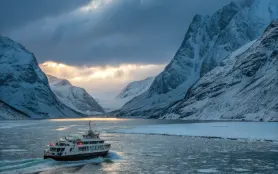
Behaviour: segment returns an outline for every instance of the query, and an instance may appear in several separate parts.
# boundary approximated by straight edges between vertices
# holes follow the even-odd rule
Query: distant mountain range
[[[162,118],[182,118],[173,114],[169,117],[170,111],[166,110],[173,107],[173,103],[183,101],[185,96],[190,95],[194,84],[199,83],[198,80],[203,77],[207,77],[216,66],[223,66],[223,60],[228,58],[244,45],[260,37],[265,29],[273,20],[278,19],[278,2],[275,0],[249,0],[239,3],[232,2],[216,12],[211,16],[207,16],[195,15],[187,31],[184,39],[179,49],[172,60],[160,74],[155,79],[148,90],[135,98],[123,106],[115,115],[120,116],[134,116]],[[207,119],[219,119],[222,117],[216,116],[207,116]],[[242,116],[241,118],[254,119],[248,116]],[[251,109],[248,113],[252,113]],[[230,98],[225,99],[230,101]],[[195,105],[192,102],[192,107]],[[163,115],[167,113],[167,116]],[[204,116],[202,119],[206,119]],[[192,118],[200,119],[195,117]]]
[[[64,104],[70,108],[83,114],[86,115],[90,116],[91,115],[102,114],[104,113],[104,109],[96,102],[94,98],[87,93],[85,89],[78,87],[72,85],[68,80],[64,79],[60,79],[56,77],[49,75],[47,75],[49,83],[51,89],[59,100]]]

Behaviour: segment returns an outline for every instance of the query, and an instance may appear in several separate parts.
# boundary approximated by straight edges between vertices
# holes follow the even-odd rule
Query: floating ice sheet
[[[274,122],[214,122],[212,123],[199,123],[177,124],[153,125],[139,126],[131,128],[125,129],[114,130],[113,132],[122,133],[129,133],[150,134],[160,134],[175,135],[196,136],[211,137],[228,138],[239,139],[262,140],[271,140],[278,141],[278,123]]]

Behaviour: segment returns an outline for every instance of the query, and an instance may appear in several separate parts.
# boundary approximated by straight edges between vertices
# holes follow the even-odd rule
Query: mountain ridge
[[[118,114],[122,116],[130,116],[134,115],[145,116],[151,116],[161,109],[170,105],[170,104],[182,99],[190,88],[197,80],[223,61],[228,56],[243,45],[259,37],[265,28],[270,23],[273,18],[278,18],[278,13],[274,10],[268,10],[270,9],[278,9],[278,4],[273,0],[259,1],[261,0],[253,0],[250,6],[245,5],[240,6],[233,2],[225,6],[212,15],[208,16],[195,15],[187,31],[183,41],[179,49],[172,60],[166,67],[163,72],[158,75],[148,90],[127,103],[118,111]]]
[[[192,87],[184,99],[174,104],[160,113],[159,118],[166,119],[199,119],[203,120],[224,119],[239,119],[257,121],[278,121],[278,101],[275,96],[278,92],[278,45],[277,41],[278,37],[278,20],[272,22],[259,39],[249,43],[242,47],[235,53],[225,60],[222,65],[215,68],[200,79]]]
[[[0,35],[0,92],[0,100],[4,102],[8,105],[26,114],[32,118],[40,119],[43,118],[58,118],[77,117],[81,117],[85,115],[74,111],[63,104],[59,101],[49,87],[47,78],[39,67],[36,59],[34,54],[25,49],[21,44],[17,43],[9,38]]]
[[[61,79],[48,74],[47,75],[47,76],[49,83],[51,89],[59,100],[64,104],[70,108],[74,110],[83,114],[88,115],[103,114],[104,110],[91,95],[88,94],[85,89],[72,85],[69,81],[65,79]]]

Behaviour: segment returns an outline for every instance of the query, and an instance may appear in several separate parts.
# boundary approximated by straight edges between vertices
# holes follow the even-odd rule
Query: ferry
[[[88,133],[80,136],[75,136],[71,135],[67,136],[63,139],[62,138],[58,141],[54,143],[52,142],[48,145],[44,152],[44,159],[51,158],[58,161],[69,161],[82,160],[89,159],[97,157],[103,157],[107,155],[109,150],[110,150],[111,144],[105,143],[105,141],[101,139],[100,140],[99,134],[94,131],[92,131],[91,126],[91,122],[89,122],[89,128]]]

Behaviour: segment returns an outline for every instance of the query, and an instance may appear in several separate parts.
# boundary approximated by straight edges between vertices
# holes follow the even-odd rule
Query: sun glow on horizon
[[[123,64],[116,66],[109,65],[103,66],[73,66],[55,62],[53,61],[48,61],[40,64],[41,69],[46,73],[62,79],[66,79],[70,81],[73,85],[85,88],[85,89],[94,94],[97,92],[104,93],[115,92],[117,93],[123,88],[130,82],[144,79],[151,76],[155,76],[162,71],[166,64]]]
[[[86,76],[86,79],[90,78],[95,79],[117,78],[126,77],[127,79],[130,75],[129,73],[142,70],[150,70],[166,66],[162,64],[157,65],[155,64],[122,64],[118,66],[113,66],[109,65],[103,66],[79,66],[81,67],[76,66],[72,66],[61,63],[59,63],[51,61],[48,61],[41,64],[40,65],[44,72],[48,74],[62,78],[81,80],[82,76]]]

